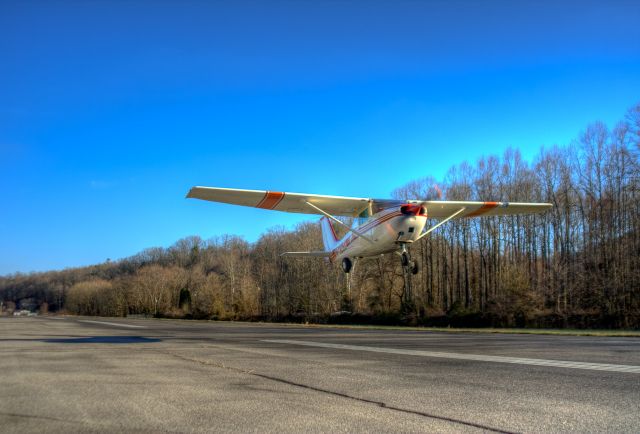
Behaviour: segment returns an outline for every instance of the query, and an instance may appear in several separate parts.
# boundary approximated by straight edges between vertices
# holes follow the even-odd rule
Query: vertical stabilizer
[[[330,220],[326,217],[321,217],[321,225],[323,241],[324,247],[326,251],[331,251],[336,248],[339,240],[336,233],[334,228]]]

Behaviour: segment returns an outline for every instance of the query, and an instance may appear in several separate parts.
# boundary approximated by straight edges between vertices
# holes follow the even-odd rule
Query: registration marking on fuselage
[[[147,328],[146,326],[134,325],[119,323],[101,321],[85,320],[78,320],[79,322],[88,323],[107,325],[119,327],[130,328]]]
[[[542,366],[561,368],[592,370],[627,373],[640,374],[640,366],[570,361],[500,356],[444,352],[376,347],[355,345],[337,344],[308,341],[292,340],[263,340],[263,342],[285,344],[302,346],[324,348],[395,354],[439,358],[463,360],[502,363],[525,365]]]

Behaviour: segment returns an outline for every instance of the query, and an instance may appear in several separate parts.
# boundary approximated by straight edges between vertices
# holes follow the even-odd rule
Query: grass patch
[[[303,327],[322,328],[357,329],[412,331],[435,332],[458,333],[482,333],[505,334],[523,334],[546,335],[577,336],[627,337],[640,337],[640,330],[618,330],[596,329],[548,329],[516,328],[451,328],[429,327],[396,326],[368,325],[341,325],[319,324],[304,324]],[[301,326],[301,324],[287,324],[294,326]]]
[[[428,327],[393,325],[377,325],[331,324],[282,322],[227,320],[190,320],[170,318],[144,318],[133,316],[123,318],[173,322],[196,321],[204,321],[224,323],[234,323],[248,325],[254,325],[258,324],[272,326],[307,328],[348,329],[363,330],[385,330],[430,332],[463,333],[516,334],[550,335],[569,336],[590,336],[613,337],[640,337],[640,330],[587,329],[553,329],[531,328],[470,328]],[[60,317],[77,317],[73,315],[52,315]],[[84,317],[87,318],[101,318],[99,317]],[[107,319],[111,317],[103,317]]]

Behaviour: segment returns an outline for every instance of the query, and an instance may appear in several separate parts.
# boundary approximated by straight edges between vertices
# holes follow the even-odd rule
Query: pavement
[[[332,432],[640,432],[640,338],[446,333],[419,331],[324,328],[268,324],[138,319],[54,317],[4,317],[0,319],[0,432]]]

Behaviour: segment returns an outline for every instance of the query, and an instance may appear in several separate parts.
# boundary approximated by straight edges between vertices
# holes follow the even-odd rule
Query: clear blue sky
[[[384,1],[68,1],[2,1],[0,5],[0,274],[84,265],[129,256],[149,246],[168,246],[181,237],[198,234],[204,238],[231,232],[254,242],[268,227],[282,224],[289,227],[307,217],[183,199],[192,184],[356,196],[383,197],[409,180],[429,175],[440,178],[451,165],[516,146],[529,159],[543,145],[566,144],[591,121],[601,120],[612,126],[640,96],[640,1]]]

